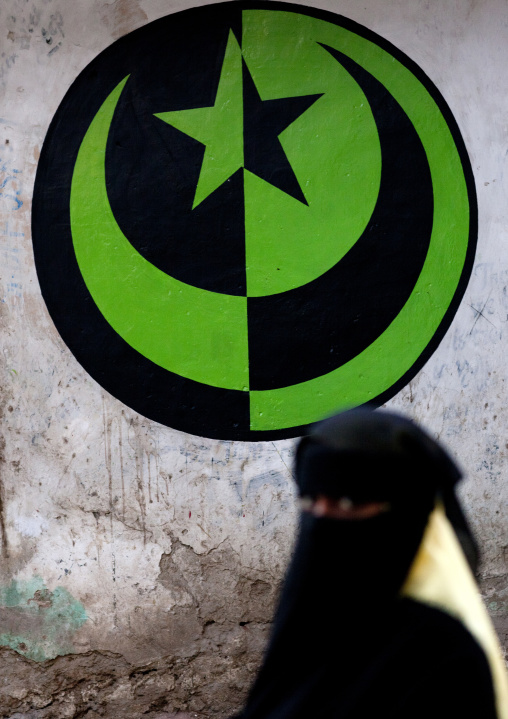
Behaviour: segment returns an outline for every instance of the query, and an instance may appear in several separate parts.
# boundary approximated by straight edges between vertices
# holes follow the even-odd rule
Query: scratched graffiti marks
[[[464,300],[440,350],[419,374],[410,382],[393,402],[393,406],[397,407],[428,426],[430,417],[436,437],[452,443],[469,432],[473,433],[486,428],[487,422],[498,422],[498,411],[495,407],[495,397],[498,391],[504,402],[504,375],[498,372],[492,358],[503,355],[508,327],[508,264],[499,261],[478,263],[475,267]],[[496,478],[492,473],[491,462],[482,457],[475,471],[484,473],[490,483]],[[480,418],[478,406],[473,403],[463,401],[463,397],[488,397],[489,401],[484,405]]]
[[[103,399],[105,464],[108,484],[108,498],[110,522],[119,521],[127,528],[140,533],[145,543],[153,538],[153,534],[147,527],[147,514],[150,504],[160,501],[161,494],[157,432],[148,422],[127,415],[123,410],[120,414],[111,411],[107,402]],[[111,530],[113,536],[113,524]]]
[[[0,155],[0,212],[9,212],[18,210],[24,205],[21,199],[22,189],[21,170],[15,168],[11,162]]]
[[[14,10],[4,18],[2,24],[5,29],[7,41],[12,45],[12,52],[8,50],[1,55],[0,72],[0,83],[4,80],[6,75],[19,56],[18,51],[28,51],[34,41],[42,47],[47,55],[52,55],[61,48],[65,35],[63,16],[59,10],[53,9],[51,0],[45,3],[50,7],[38,7],[34,4],[23,3],[19,5],[19,11]]]
[[[0,275],[0,280],[2,283],[3,291],[0,300],[3,304],[10,299],[15,300],[11,303],[14,304],[22,297],[22,286],[16,275],[20,269],[20,248],[13,246],[1,248],[0,255],[1,260]]]
[[[233,518],[240,532],[256,529],[260,539],[274,530],[282,515],[287,523],[292,506],[293,484],[291,477],[292,443],[282,448],[273,446],[267,457],[261,457],[262,449],[253,445],[247,458],[234,442],[218,443],[201,438],[187,436],[176,446],[170,447],[163,428],[124,408],[119,413],[104,395],[103,400],[104,439],[104,481],[93,487],[93,497],[97,504],[94,515],[109,534],[113,550],[120,533],[135,532],[144,545],[154,542],[167,545],[169,536],[176,536],[186,544],[190,543],[197,553],[207,553],[224,540],[224,529]],[[112,572],[116,572],[115,559],[112,555]]]
[[[63,19],[61,13],[57,12],[57,13],[50,15],[49,21],[47,27],[41,27],[41,34],[46,44],[52,48],[48,51],[48,55],[54,54],[62,45],[62,40],[65,36],[63,26]]]
[[[17,230],[17,213],[23,205],[22,195],[23,191],[21,170],[17,169],[12,161],[8,157],[6,153],[0,156],[0,236],[3,240],[0,255],[0,280],[2,288],[0,292],[0,302],[4,303],[9,299],[13,305],[22,298],[22,287],[19,279],[21,268],[20,256],[21,252],[20,243],[25,234]]]
[[[15,64],[16,60],[19,56],[16,52],[9,53],[2,52],[0,55],[0,87],[3,89],[5,86],[6,77],[10,70]]]

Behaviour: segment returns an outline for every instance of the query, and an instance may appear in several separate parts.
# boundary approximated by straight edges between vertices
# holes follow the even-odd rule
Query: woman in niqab
[[[506,674],[495,635],[479,598],[471,569],[476,563],[476,547],[453,489],[461,475],[456,465],[442,447],[409,420],[389,412],[357,408],[321,422],[299,444],[296,460],[296,480],[302,505],[299,530],[293,555],[282,589],[266,655],[239,719],[474,719],[508,719],[508,694]]]

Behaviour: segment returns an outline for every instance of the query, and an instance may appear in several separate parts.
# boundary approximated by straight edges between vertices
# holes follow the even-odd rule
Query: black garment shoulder
[[[291,692],[280,692],[274,704],[264,703],[262,711],[250,711],[237,715],[236,719],[253,716],[259,719],[497,719],[493,685],[488,661],[482,649],[462,623],[442,611],[409,599],[398,600],[390,616],[380,617],[376,627],[371,626],[366,633],[358,626],[358,641],[355,646],[341,645],[337,638],[332,651],[326,651],[322,662],[317,655],[309,662],[305,680],[293,685]]]
[[[496,719],[495,697],[489,664],[483,650],[462,623],[441,610],[407,599],[400,601],[392,636],[376,655],[351,687],[345,689],[343,697],[331,697],[326,706],[312,715],[317,718],[338,719],[366,719],[371,717],[397,719]],[[327,671],[330,689],[333,685],[332,672]]]

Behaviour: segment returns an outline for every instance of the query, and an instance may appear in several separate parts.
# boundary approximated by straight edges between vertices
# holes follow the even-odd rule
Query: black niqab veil
[[[365,409],[351,410],[316,425],[311,435],[300,442],[296,462],[296,480],[300,496],[347,497],[354,502],[387,501],[391,510],[365,520],[321,519],[303,511],[293,556],[284,581],[270,641],[260,670],[240,719],[355,719],[377,717],[421,717],[416,706],[410,715],[402,693],[435,662],[438,641],[456,633],[460,646],[462,627],[440,612],[400,598],[399,592],[420,544],[429,516],[438,497],[451,508],[451,519],[467,539],[470,556],[475,556],[474,544],[452,489],[461,474],[446,452],[413,423],[397,415]]]

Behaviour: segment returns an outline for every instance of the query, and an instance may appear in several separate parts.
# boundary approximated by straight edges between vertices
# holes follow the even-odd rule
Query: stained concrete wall
[[[295,520],[291,474],[293,440],[253,443],[200,439],[146,420],[103,391],[78,364],[57,333],[40,294],[31,247],[30,211],[37,160],[50,121],[74,77],[111,41],[152,20],[191,5],[187,0],[73,0],[4,0],[0,6],[0,154],[1,317],[2,341],[0,507],[1,570],[0,591],[0,715],[5,717],[158,716],[164,710],[188,710],[226,716],[240,704],[260,656],[278,583],[290,550]],[[471,281],[451,327],[437,351],[411,383],[388,403],[424,424],[450,447],[468,473],[462,496],[483,550],[482,589],[503,642],[508,636],[507,592],[506,471],[508,412],[506,408],[507,283],[508,279],[505,158],[508,154],[508,7],[504,0],[462,1],[376,0],[307,0],[307,4],[337,11],[384,36],[418,63],[442,92],[460,127],[472,162],[479,200],[479,246]]]

